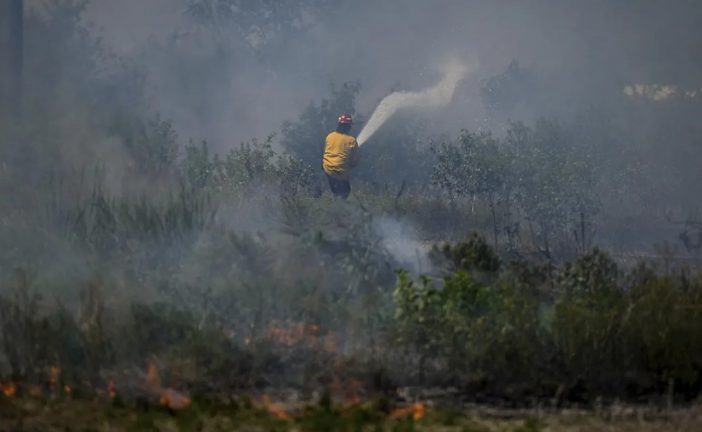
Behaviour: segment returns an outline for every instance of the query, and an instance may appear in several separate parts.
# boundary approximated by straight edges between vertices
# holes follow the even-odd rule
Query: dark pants
[[[337,179],[327,174],[327,178],[329,182],[330,188],[335,197],[338,197],[346,200],[349,195],[351,190],[350,183],[348,180],[343,180]]]

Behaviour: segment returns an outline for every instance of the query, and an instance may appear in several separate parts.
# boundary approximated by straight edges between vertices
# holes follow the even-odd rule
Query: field
[[[18,432],[47,431],[193,431],[379,431],[406,432],[412,431],[473,432],[527,432],[550,431],[556,432],[635,431],[695,431],[702,427],[702,414],[699,408],[693,407],[671,411],[658,411],[643,407],[612,407],[596,411],[532,409],[518,410],[488,408],[442,409],[428,407],[423,410],[398,408],[388,410],[370,402],[351,406],[327,406],[323,404],[274,404],[273,408],[250,399],[230,399],[225,401],[195,403],[186,409],[178,412],[144,404],[134,407],[105,402],[58,400],[43,401],[33,400],[4,400],[0,406],[3,416],[0,422],[0,430]]]
[[[484,76],[451,81],[453,103],[442,119],[438,102],[425,110],[400,109],[361,147],[348,201],[333,197],[320,166],[321,146],[342,112],[354,115],[354,135],[369,118],[358,102],[369,97],[359,81],[316,83],[313,100],[290,111],[281,85],[311,67],[287,56],[286,40],[310,36],[337,11],[324,0],[300,0],[301,6],[266,9],[268,3],[190,0],[178,17],[192,26],[132,57],[114,52],[88,20],[89,2],[49,0],[18,15],[25,31],[23,88],[15,107],[0,106],[0,399],[0,431],[233,430],[278,431],[607,431],[702,430],[702,209],[699,202],[702,98],[674,87],[619,86],[595,99],[560,110],[538,110],[537,95],[551,84],[536,65],[513,60]],[[230,97],[250,75],[271,81],[265,90],[280,96],[284,117],[264,114],[248,87],[240,99]],[[230,135],[276,118],[268,136],[233,142]],[[293,61],[292,74],[273,73],[277,61]],[[165,91],[172,105],[161,111],[154,100]],[[209,6],[229,4],[215,20]],[[467,115],[477,103],[484,118]]]

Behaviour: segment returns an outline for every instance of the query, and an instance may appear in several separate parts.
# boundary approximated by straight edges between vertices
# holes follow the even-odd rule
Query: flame
[[[284,409],[282,405],[272,401],[268,395],[263,395],[260,400],[261,404],[266,411],[275,417],[282,420],[290,420],[292,419],[289,413]]]
[[[363,389],[363,385],[361,381],[355,378],[349,378],[344,381],[340,380],[335,374],[329,386],[329,390],[334,398],[341,401],[343,405],[351,406],[360,404],[362,400],[361,396]]]
[[[109,378],[107,385],[107,392],[108,396],[110,399],[114,399],[116,395],[116,384],[114,379],[113,378]]]
[[[159,401],[162,406],[172,409],[178,410],[186,408],[191,402],[190,398],[172,389],[161,389]]]
[[[8,383],[0,383],[0,389],[4,396],[9,397],[14,397],[17,391],[17,386],[14,382],[10,382]]]
[[[313,347],[319,347],[329,352],[338,352],[339,340],[338,335],[333,332],[327,332],[323,334],[320,325],[312,323],[290,322],[282,323],[275,320],[266,331],[266,338],[275,344],[290,347],[297,346],[302,344]],[[250,341],[247,337],[244,344],[249,345]]]
[[[363,386],[362,382],[355,378],[350,378],[347,382],[345,388],[345,392],[344,396],[347,402],[351,404],[359,404],[361,401],[361,397],[360,397]]]
[[[277,344],[291,347],[303,343],[312,344],[319,338],[320,330],[320,326],[316,324],[302,323],[289,323],[286,325],[282,325],[279,323],[274,323],[268,330],[266,335],[268,339]]]
[[[426,409],[424,404],[420,403],[415,403],[413,406],[413,419],[416,421],[421,420],[425,415]]]
[[[71,396],[73,391],[72,387],[69,385],[64,385],[64,391],[66,395]]]
[[[61,372],[61,368],[58,366],[52,366],[50,367],[49,368],[49,383],[50,387],[54,388],[58,384]]]
[[[159,376],[157,367],[156,367],[155,363],[152,359],[148,364],[147,367],[146,386],[150,389],[157,390],[161,388],[160,376]]]
[[[163,388],[161,382],[157,367],[154,361],[150,360],[147,367],[147,372],[145,380],[146,389],[151,393],[158,395],[159,403],[163,406],[170,409],[178,410],[186,408],[191,403],[191,399],[187,396],[171,388]]]
[[[34,397],[40,397],[43,395],[43,391],[41,387],[40,386],[32,385],[34,386],[30,386],[28,390],[29,395],[33,396]]]
[[[415,421],[422,419],[425,415],[426,408],[424,404],[420,402],[417,402],[410,406],[401,407],[397,408],[390,413],[390,418],[400,418],[411,417]]]

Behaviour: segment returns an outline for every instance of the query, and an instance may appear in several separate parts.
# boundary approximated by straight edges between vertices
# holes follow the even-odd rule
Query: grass
[[[431,408],[426,410],[426,415],[420,419],[384,412],[381,407],[370,402],[349,407],[336,406],[322,401],[315,404],[300,404],[286,416],[280,416],[245,397],[223,397],[217,400],[197,400],[183,410],[176,411],[153,405],[144,400],[129,404],[110,402],[106,400],[85,400],[58,398],[44,400],[26,397],[0,399],[0,431],[52,432],[57,431],[263,431],[375,431],[400,432],[404,431],[451,432],[518,432],[657,431],[692,431],[702,429],[702,407],[694,406],[667,412],[657,412],[645,407],[627,407],[615,406],[599,411],[562,410],[558,411],[523,410],[515,411],[477,407],[458,409]]]

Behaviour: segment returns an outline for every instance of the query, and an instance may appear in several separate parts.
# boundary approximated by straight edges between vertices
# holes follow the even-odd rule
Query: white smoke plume
[[[394,113],[401,109],[410,108],[437,108],[448,105],[451,100],[459,82],[466,77],[469,70],[464,64],[457,62],[452,62],[445,66],[446,71],[442,80],[434,86],[425,90],[417,92],[409,92],[405,91],[395,92],[387,96],[381,101],[360,133],[357,140],[359,145],[363,145]]]
[[[420,274],[430,272],[432,268],[428,253],[430,248],[428,244],[421,242],[418,238],[415,231],[409,224],[388,216],[380,218],[374,222],[374,230],[381,236],[382,240],[381,244],[385,249],[397,262],[403,268],[410,271],[415,274]]]

